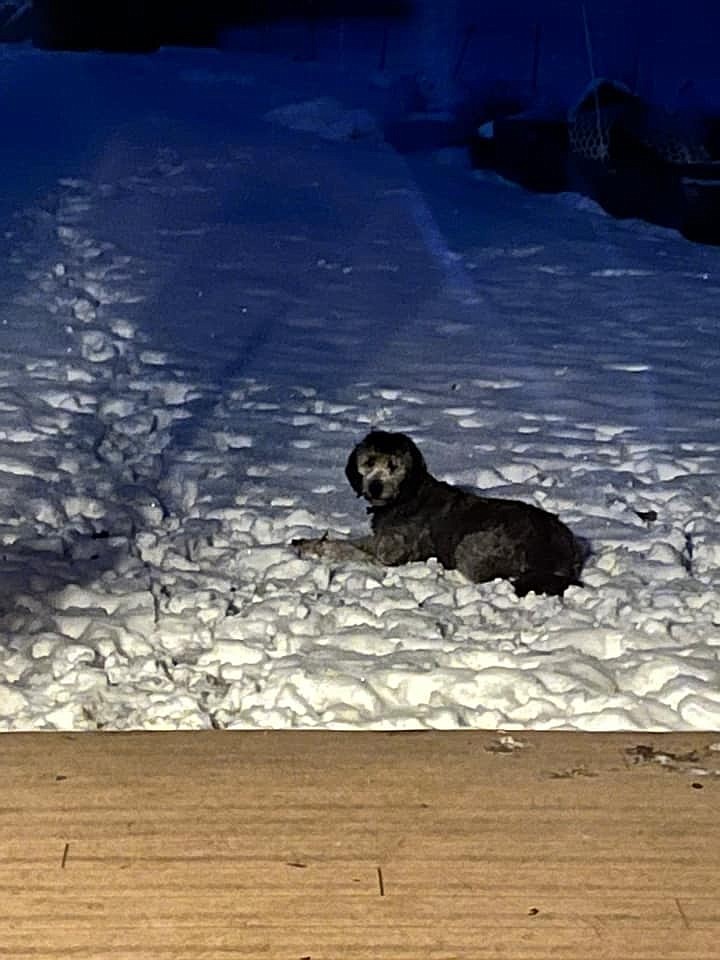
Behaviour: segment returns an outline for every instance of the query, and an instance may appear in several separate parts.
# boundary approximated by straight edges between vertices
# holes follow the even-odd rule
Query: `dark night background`
[[[644,0],[631,4],[622,0],[548,0],[542,3],[531,0],[459,0],[451,5],[439,0],[250,0],[207,0],[203,3],[166,0],[99,3],[95,0],[36,0],[35,4],[13,0],[0,4],[0,37],[11,40],[32,38],[37,46],[52,49],[91,49],[149,51],[168,44],[220,45],[228,28],[260,26],[296,20],[329,32],[340,27],[348,34],[367,35],[371,23],[392,22],[402,33],[411,33],[418,22],[430,24],[424,39],[410,41],[420,69],[444,54],[451,63],[455,77],[470,85],[487,69],[502,61],[516,73],[532,70],[535,43],[540,43],[539,82],[562,68],[586,76],[588,67],[582,16],[584,7],[593,40],[596,71],[644,85],[644,94],[667,100],[684,83],[715,79],[717,56],[707,37],[716,35],[720,24],[719,6],[696,0],[680,5],[670,0]]]

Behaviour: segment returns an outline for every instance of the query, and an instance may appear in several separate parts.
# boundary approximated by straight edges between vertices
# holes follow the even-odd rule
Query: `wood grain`
[[[484,957],[535,960],[716,960],[720,930],[720,735],[438,732],[380,733],[314,731],[86,734],[4,734],[0,741],[0,957],[129,960],[231,958],[254,960],[478,960]]]

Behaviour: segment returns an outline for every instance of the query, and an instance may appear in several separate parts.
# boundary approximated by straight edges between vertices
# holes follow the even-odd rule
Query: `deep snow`
[[[2,105],[4,190],[0,199],[3,309],[0,331],[0,722],[5,729],[297,726],[354,727],[717,728],[720,718],[720,531],[717,478],[720,443],[720,339],[717,334],[720,252],[636,221],[616,222],[576,196],[533,196],[493,176],[473,174],[456,151],[401,157],[381,140],[374,110],[362,107],[368,76],[282,58],[173,50],[147,57],[51,54],[6,48],[0,66],[6,100]],[[564,598],[516,597],[506,582],[474,585],[430,562],[395,569],[301,561],[286,546],[296,535],[364,533],[368,520],[342,475],[347,452],[371,425],[410,432],[436,475],[495,495],[520,497],[559,514],[592,548],[583,589],[571,588]]]

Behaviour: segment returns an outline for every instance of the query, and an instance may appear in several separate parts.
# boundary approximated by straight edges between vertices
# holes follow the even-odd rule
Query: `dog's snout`
[[[383,492],[383,482],[379,479],[375,478],[370,480],[367,486],[368,495],[373,499],[381,499]]]

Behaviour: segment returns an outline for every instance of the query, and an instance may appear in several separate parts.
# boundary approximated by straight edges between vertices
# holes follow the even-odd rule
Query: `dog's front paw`
[[[297,538],[292,540],[290,545],[299,558],[303,558],[323,556],[323,546],[327,540],[327,531],[321,538]]]

